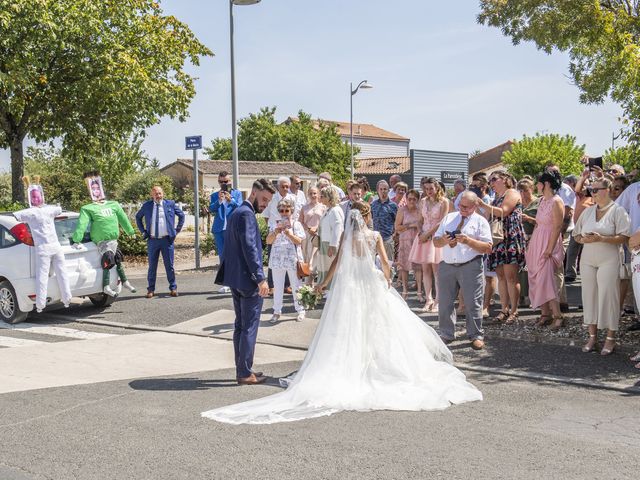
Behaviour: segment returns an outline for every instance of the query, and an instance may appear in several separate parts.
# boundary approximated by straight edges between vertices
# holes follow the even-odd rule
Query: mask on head
[[[98,172],[91,172],[85,173],[85,181],[91,198],[93,202],[105,200],[106,198],[104,191],[101,177]]]
[[[33,181],[27,176],[23,177],[22,179],[24,183],[27,188],[27,194],[28,202],[30,207],[39,207],[44,205],[44,195],[42,186],[40,184],[40,176],[33,176]]]

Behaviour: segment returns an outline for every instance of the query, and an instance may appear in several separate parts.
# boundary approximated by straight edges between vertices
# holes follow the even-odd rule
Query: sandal
[[[597,335],[595,334],[589,334],[589,339],[587,343],[582,347],[582,352],[587,353],[589,353],[593,351],[597,348],[598,342],[597,344]],[[593,343],[591,343],[594,338],[596,339]]]
[[[497,322],[503,322],[508,318],[510,313],[508,309],[507,311],[500,311],[499,314],[493,319]]]
[[[511,325],[515,323],[518,320],[519,314],[518,312],[513,312],[509,314],[505,321],[506,326],[507,325]]]
[[[543,327],[549,324],[552,320],[552,316],[547,314],[541,314],[537,321],[535,322],[534,326],[537,327]]]
[[[421,303],[426,302],[426,300],[422,292],[417,292],[417,300]]]
[[[607,336],[605,341],[613,341],[613,344],[611,348],[602,348],[600,355],[605,356],[610,355],[614,351],[616,346],[615,339],[616,338]]]
[[[639,350],[636,354],[630,357],[630,360],[634,362],[640,362],[640,352]]]
[[[408,297],[408,292],[407,290],[403,290],[402,295],[402,297],[405,301]]]
[[[425,305],[425,306],[419,310],[420,312],[424,313],[431,312],[431,308],[433,307],[433,302],[426,304]]]
[[[564,326],[565,317],[561,315],[557,316],[553,316],[552,318],[554,323],[550,326],[550,330],[555,331],[556,331],[560,329]]]

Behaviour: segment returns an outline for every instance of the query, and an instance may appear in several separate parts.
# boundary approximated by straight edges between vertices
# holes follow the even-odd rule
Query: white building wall
[[[354,158],[397,157],[409,156],[409,140],[390,140],[378,139],[360,138],[354,137],[354,147],[360,147],[360,152]],[[343,139],[348,145],[350,141],[350,136],[342,136]]]

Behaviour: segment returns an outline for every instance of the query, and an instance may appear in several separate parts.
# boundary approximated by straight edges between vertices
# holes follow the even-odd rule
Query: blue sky
[[[587,154],[598,155],[611,145],[611,134],[618,129],[619,107],[613,104],[580,105],[577,91],[568,78],[568,58],[564,53],[544,54],[529,44],[515,46],[496,29],[477,25],[478,2],[474,0],[443,2],[427,0],[263,0],[258,5],[235,7],[237,109],[239,118],[264,106],[276,106],[280,121],[302,109],[318,118],[345,121],[349,120],[349,83],[368,79],[375,89],[360,91],[354,98],[354,121],[373,124],[410,138],[412,148],[467,152],[487,149],[507,140],[541,132],[571,134],[587,146]],[[179,157],[191,157],[184,149],[184,135],[203,135],[206,145],[216,136],[230,136],[229,23],[227,0],[162,0],[165,13],[174,15],[189,25],[201,41],[215,51],[216,57],[204,60],[199,68],[188,68],[198,77],[197,94],[190,108],[190,116],[184,124],[167,118],[149,130],[144,146],[149,155],[167,164]],[[9,168],[9,151],[0,151],[0,170]]]

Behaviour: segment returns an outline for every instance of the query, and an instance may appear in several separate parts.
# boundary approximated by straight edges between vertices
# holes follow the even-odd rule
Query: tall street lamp
[[[231,85],[231,102],[232,124],[232,177],[233,187],[239,188],[239,171],[238,156],[237,133],[236,108],[235,89],[235,75],[234,52],[234,33],[233,10],[233,5],[251,5],[259,3],[262,0],[229,0],[230,14],[230,39]]]
[[[359,83],[355,89],[353,89],[353,83],[350,83],[350,133],[351,155],[351,179],[354,179],[354,164],[353,141],[353,96],[357,93],[360,88],[365,89],[370,89],[374,86],[370,84],[366,81],[368,80],[364,80]]]

